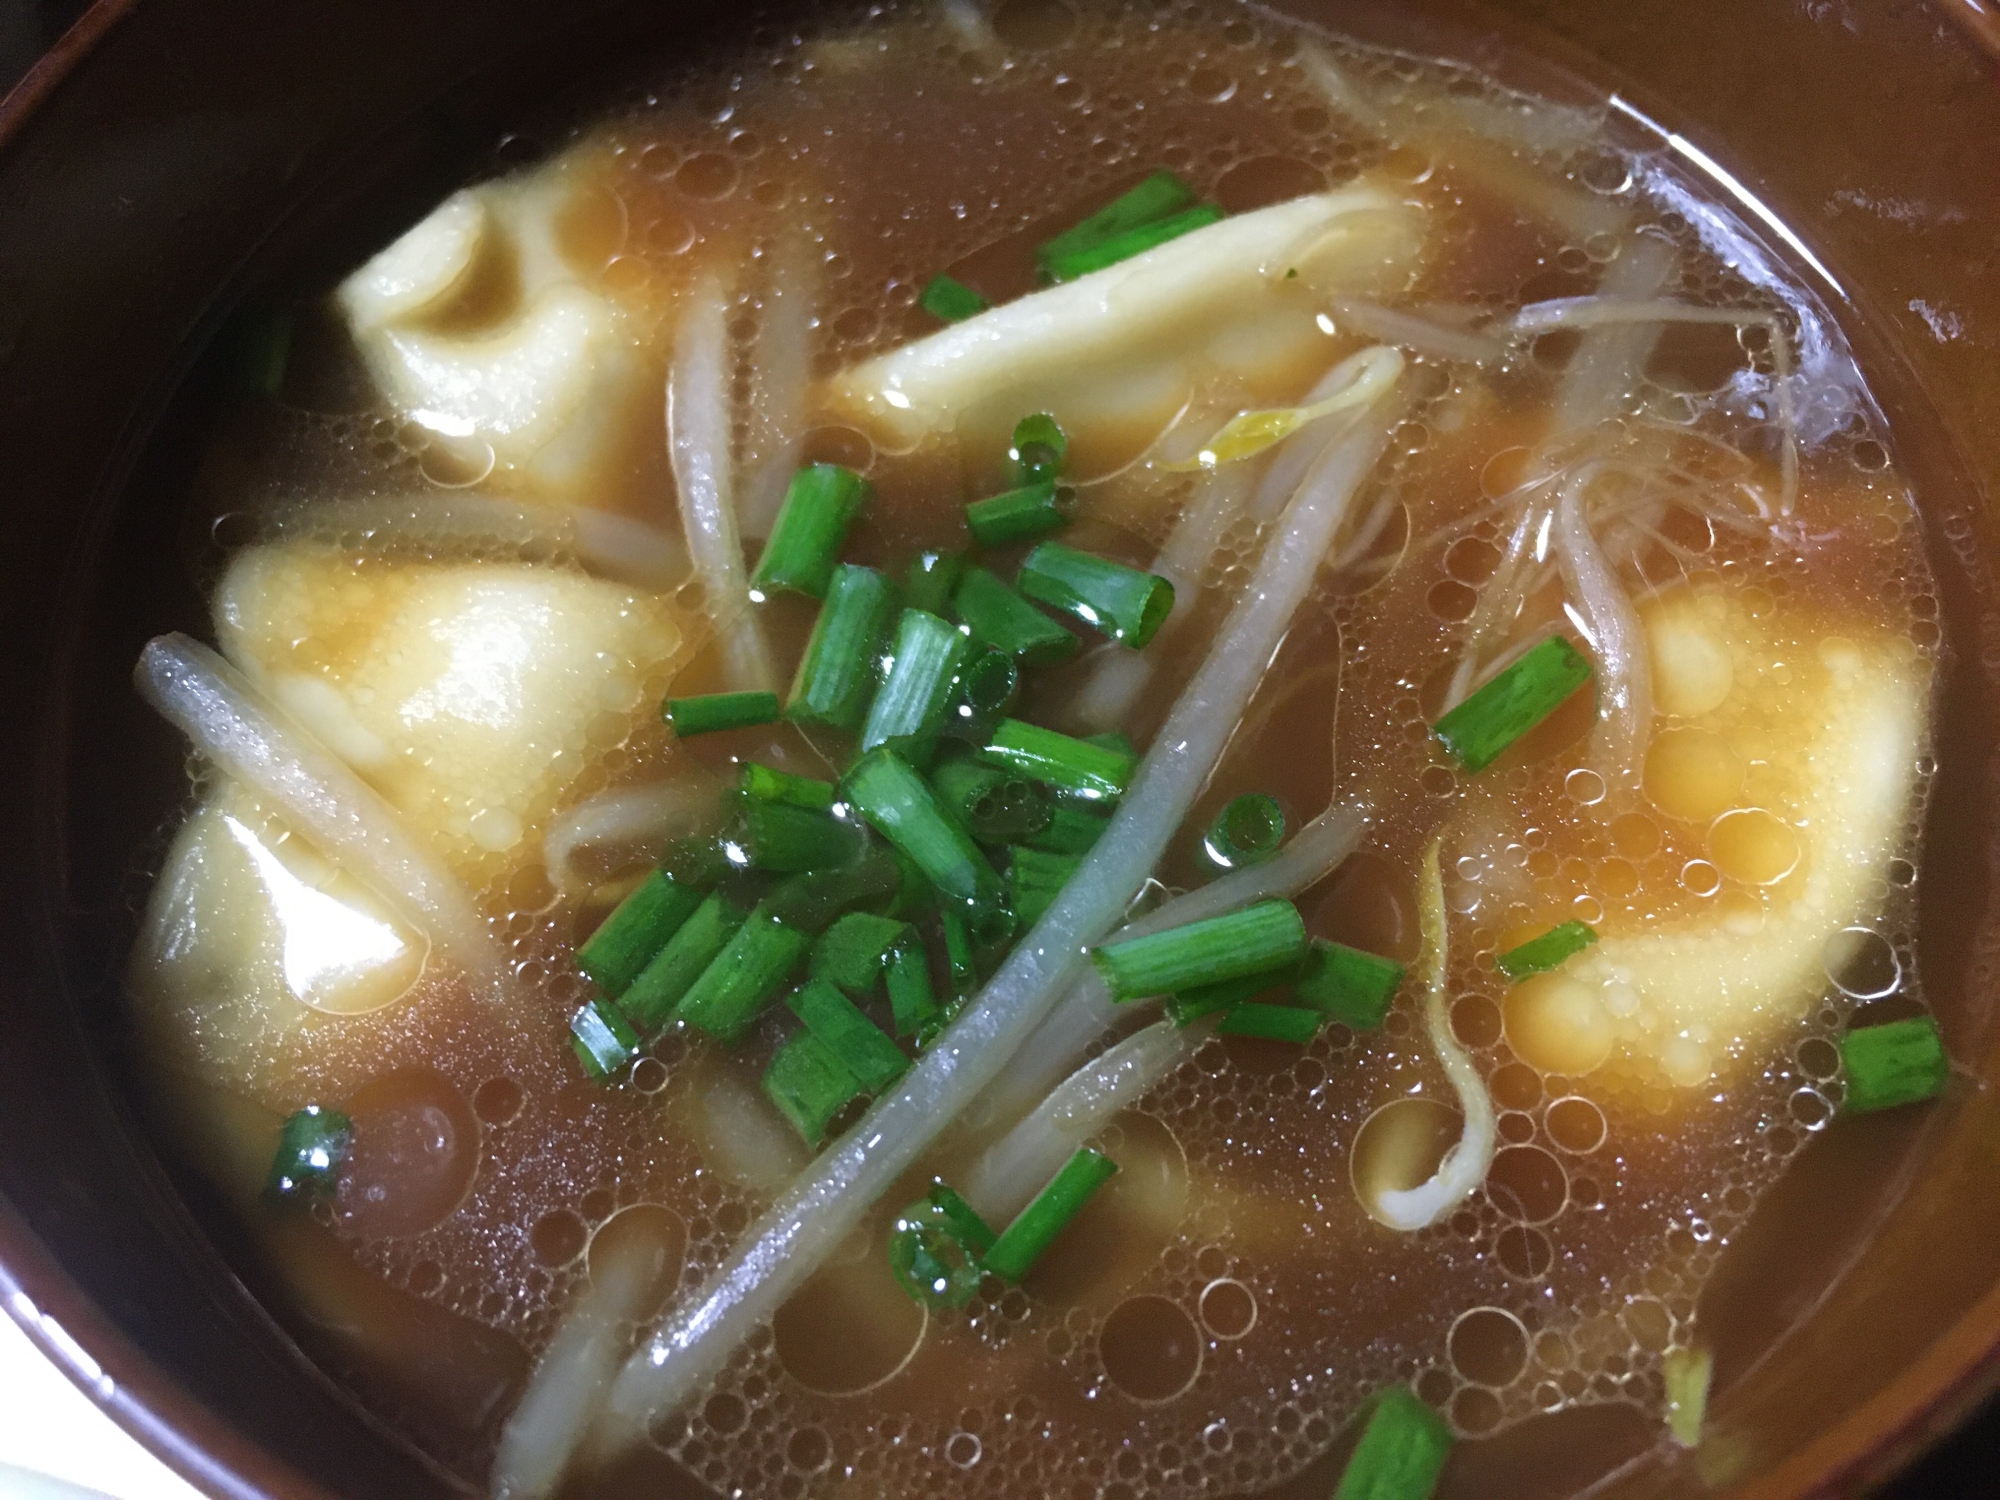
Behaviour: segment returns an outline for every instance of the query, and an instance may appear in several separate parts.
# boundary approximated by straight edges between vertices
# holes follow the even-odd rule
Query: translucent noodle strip
[[[1354,851],[1370,819],[1366,807],[1340,803],[1305,825],[1272,859],[1230,873],[1172,899],[1119,929],[1116,938],[1131,938],[1223,914],[1267,898],[1296,896],[1330,874]],[[1099,1039],[1132,1014],[1132,1007],[1115,1004],[1093,971],[1075,985],[1017,1053],[1012,1063],[976,1104],[968,1119],[975,1129],[991,1130],[1018,1119],[1073,1069]]]
[[[680,1406],[710,1381],[733,1353],[860,1223],[867,1210],[995,1077],[1083,969],[1085,949],[1113,927],[1145,882],[1215,766],[1249,699],[1308,593],[1351,498],[1387,444],[1390,414],[1378,410],[1333,448],[1304,484],[1211,651],[1158,733],[1113,821],[1074,878],[950,1029],[868,1113],[785,1193],[705,1285],[628,1361],[613,1387],[603,1421],[603,1442],[615,1450],[638,1439],[655,1413]]]
[[[742,488],[738,516],[742,535],[760,540],[768,536],[783,503],[789,482],[799,465],[806,432],[807,395],[810,383],[811,338],[817,310],[819,262],[816,245],[804,233],[787,235],[777,247],[750,358],[752,385],[750,471]]]
[[[703,588],[705,609],[722,642],[728,688],[769,690],[774,684],[773,668],[751,607],[736,514],[732,472],[731,375],[726,321],[729,298],[721,281],[710,276],[693,292],[679,329],[666,385],[666,420],[672,469],[693,569]]]
[[[259,797],[267,800],[329,859],[369,885],[467,976],[474,986],[501,1000],[520,998],[511,964],[469,891],[453,872],[404,826],[398,814],[335,755],[264,696],[218,653],[183,634],[152,639],[142,652],[134,672],[135,686],[144,700],[188,737],[199,752]]]
[[[1372,1207],[1377,1218],[1394,1228],[1411,1231],[1427,1227],[1453,1210],[1483,1184],[1497,1147],[1497,1127],[1493,1104],[1473,1062],[1452,1033],[1449,1014],[1447,921],[1440,866],[1440,844],[1434,840],[1425,851],[1418,892],[1423,947],[1418,966],[1425,986],[1424,1021],[1427,1036],[1457,1096],[1463,1119],[1460,1139],[1448,1149],[1431,1179],[1410,1190],[1382,1190]]]
[[[574,867],[578,851],[597,846],[613,846],[639,859],[657,859],[672,839],[707,831],[717,818],[722,785],[710,772],[688,760],[678,775],[666,780],[604,792],[570,807],[552,821],[544,837],[545,864],[551,884],[562,894],[573,897],[586,893],[597,881]]]
[[[1592,755],[1607,786],[1637,792],[1653,717],[1648,643],[1638,612],[1605,558],[1583,508],[1583,494],[1592,480],[1588,467],[1565,481],[1553,514],[1552,540],[1569,598],[1568,610],[1598,662],[1599,727],[1592,740]]]
[[[1199,1048],[1210,1032],[1204,1023],[1183,1028],[1172,1021],[1159,1021],[1133,1034],[1071,1073],[1035,1110],[980,1156],[960,1188],[965,1199],[988,1223],[1003,1224],[1024,1208],[1079,1146],[1103,1129],[1119,1111],[1134,1105]]]
[[[1496,338],[1446,323],[1416,311],[1402,310],[1347,297],[1333,298],[1333,316],[1350,330],[1421,356],[1488,366],[1504,362],[1509,352],[1507,344]]]

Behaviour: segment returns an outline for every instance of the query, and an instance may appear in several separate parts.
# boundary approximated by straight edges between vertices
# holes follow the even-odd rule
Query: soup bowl
[[[230,0],[100,0],[0,106],[0,448],[12,461],[0,601],[7,627],[0,873],[12,918],[0,933],[0,1295],[41,1346],[109,1412],[201,1488],[219,1496],[428,1496],[471,1488],[447,1441],[420,1448],[393,1414],[347,1395],[321,1331],[288,1309],[238,1230],[140,1111],[119,982],[148,868],[185,797],[181,748],[129,691],[129,667],[146,638],[204,617],[179,516],[222,380],[214,356],[242,314],[329,282],[470,173],[534,153],[534,127],[647,59],[684,57],[747,23],[735,8],[699,1],[542,7],[522,1],[355,0],[338,7],[266,7]],[[1355,32],[1463,57],[1554,97],[1618,98],[1631,128],[1705,173],[1784,245],[1842,318],[1899,439],[1898,463],[1929,502],[1947,671],[1918,946],[1959,1074],[1939,1108],[1831,1124],[1776,1191],[1799,1234],[1743,1233],[1705,1295],[1699,1320],[1715,1337],[1715,1389],[1701,1446],[1674,1453],[1619,1407],[1573,1412],[1461,1450],[1444,1493],[1478,1495],[1492,1453],[1533,1454],[1543,1495],[1845,1494],[1890,1473],[1969,1413],[2000,1377],[2000,1052],[1990,1023],[2000,934],[1995,888],[2000,625],[1989,575],[1988,507],[2000,488],[2000,81],[1985,46],[2000,47],[2000,25],[1984,1],[1522,0],[1487,7],[1440,0],[1390,10],[1301,0],[1285,7]],[[1572,1472],[1579,1451],[1626,1455],[1612,1474]]]

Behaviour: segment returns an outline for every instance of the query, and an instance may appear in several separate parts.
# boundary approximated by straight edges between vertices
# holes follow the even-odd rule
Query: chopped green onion
[[[1048,827],[1024,841],[1029,847],[1048,853],[1071,854],[1087,854],[1109,825],[1110,817],[1067,802],[1058,801]]]
[[[1000,904],[999,877],[970,836],[944,809],[929,784],[893,751],[882,749],[864,754],[842,781],[843,794],[859,814],[891,844],[914,862],[944,899],[964,906],[985,908]]]
[[[906,1071],[909,1060],[888,1036],[831,984],[814,979],[799,987],[786,1003],[813,1036],[822,1042],[869,1092],[878,1093]]]
[[[978,988],[978,975],[969,920],[964,912],[948,908],[939,913],[945,945],[949,986],[954,999],[963,1000]]]
[[[706,1034],[726,1042],[736,1040],[780,993],[811,945],[810,935],[771,916],[761,908],[747,919],[684,995],[677,1012],[680,1019]]]
[[[820,779],[800,776],[755,762],[745,762],[739,773],[739,790],[747,797],[818,811],[829,811],[834,801],[833,783]]]
[[[1265,793],[1247,793],[1232,799],[1216,816],[1204,836],[1202,850],[1209,863],[1224,872],[1258,863],[1272,856],[1283,842],[1287,823],[1281,806],[1275,798]]]
[[[751,578],[752,590],[786,589],[823,599],[852,522],[874,491],[867,480],[853,471],[835,464],[813,464],[800,469],[793,475],[782,507]]]
[[[784,875],[847,865],[859,854],[864,836],[859,826],[824,811],[816,811],[784,802],[742,797],[737,818],[721,841],[726,856],[736,865]]]
[[[1309,1043],[1325,1020],[1317,1009],[1244,1001],[1229,1007],[1216,1029],[1218,1034],[1247,1036],[1289,1042],[1301,1045]]]
[[[892,950],[886,964],[886,984],[897,1036],[917,1036],[938,1012],[932,984],[928,955],[921,942],[911,940]]]
[[[871,842],[860,857],[847,866],[801,873],[787,877],[772,888],[760,904],[765,913],[810,936],[823,932],[848,908],[879,902],[899,891],[903,871],[894,851]]]
[[[1314,939],[1303,972],[1294,989],[1297,999],[1316,1008],[1328,1019],[1337,1021],[1355,1030],[1369,1030],[1381,1025],[1405,973],[1403,966],[1391,960],[1341,944]]]
[[[1097,1150],[1080,1148],[997,1238],[983,1257],[983,1268],[1011,1282],[1019,1282],[1103,1183],[1118,1171],[1116,1164]]]
[[[1175,591],[1168,579],[1054,542],[1042,542],[1028,554],[1017,575],[1016,586],[1024,596],[1067,615],[1136,651],[1147,645],[1173,610]]]
[[[974,649],[970,638],[939,616],[919,609],[904,609],[897,626],[890,667],[871,705],[862,735],[863,752],[885,745],[913,758],[924,755],[947,724],[961,668]]]
[[[584,1005],[573,1014],[570,1026],[572,1047],[587,1074],[594,1079],[603,1080],[620,1073],[630,1063],[642,1044],[642,1038],[613,1002],[599,996]]]
[[[1032,482],[965,506],[967,521],[975,540],[983,547],[996,548],[1048,534],[1067,526],[1076,507],[1076,491],[1051,479]]]
[[[1025,417],[1018,423],[1012,436],[1009,455],[1015,464],[1020,483],[1026,484],[1057,479],[1067,455],[1067,436],[1053,416],[1047,413],[1036,413]]]
[[[946,274],[941,273],[932,277],[919,296],[919,305],[926,311],[946,322],[960,322],[988,310],[991,305],[987,299],[967,285]]]
[[[1109,802],[1122,795],[1136,768],[1136,759],[1128,753],[1097,745],[1016,719],[1003,719],[977,755],[987,762],[1032,778],[1086,801]]]
[[[1561,923],[1540,936],[1496,956],[1496,965],[1507,978],[1516,981],[1556,968],[1569,958],[1597,941],[1597,935],[1591,927],[1577,919]]]
[[[1046,616],[989,570],[970,566],[959,583],[953,601],[956,612],[975,639],[1031,666],[1051,664],[1075,654],[1081,644],[1075,635]]]
[[[666,1027],[683,997],[707,968],[719,956],[746,919],[744,911],[718,892],[711,892],[619,999],[619,1009],[643,1036],[655,1035]]]
[[[891,1232],[889,1254],[892,1273],[909,1294],[921,1303],[938,1308],[961,1307],[977,1290],[982,1273],[981,1259],[994,1243],[993,1232],[961,1196],[937,1178],[926,1196],[902,1210]]]
[[[903,592],[909,606],[942,617],[952,613],[952,598],[965,569],[963,554],[938,550],[926,550],[911,562],[904,573]]]
[[[1075,253],[1047,255],[1040,262],[1050,279],[1057,282],[1071,281],[1151,250],[1183,235],[1218,222],[1224,217],[1223,209],[1211,204],[1199,204],[1181,212],[1138,227]]]
[[[1856,1114],[1931,1099],[1944,1091],[1950,1067],[1937,1024],[1929,1015],[1849,1031],[1839,1046],[1846,1075],[1845,1109]]]
[[[1182,212],[1198,203],[1198,194],[1170,170],[1158,169],[1131,189],[1070,228],[1037,247],[1036,258],[1046,273],[1052,261],[1085,252],[1128,232]]]
[[[1030,847],[1017,846],[1012,850],[1009,872],[1011,906],[1019,922],[1026,928],[1038,921],[1082,863],[1082,856],[1047,853]]]
[[[1480,772],[1551,713],[1592,676],[1590,663],[1563,636],[1555,635],[1535,646],[1437,721],[1433,732],[1468,774]]]
[[[1134,744],[1127,734],[1119,730],[1110,730],[1082,737],[1084,743],[1115,751],[1124,756],[1136,758],[1137,753]]]
[[[946,731],[952,737],[974,743],[982,743],[1017,697],[1020,685],[1020,671],[1011,655],[987,646],[979,644],[960,672],[948,714]]]
[[[663,718],[679,737],[771,724],[779,719],[779,704],[775,693],[760,691],[709,694],[687,698],[668,698],[663,705]]]
[[[353,1127],[349,1115],[321,1105],[309,1105],[289,1116],[283,1123],[264,1191],[267,1200],[278,1205],[293,1205],[331,1198],[336,1188],[338,1175],[352,1147]]]
[[[576,952],[577,966],[613,998],[620,996],[701,904],[704,892],[657,869],[615,909]]]
[[[938,904],[936,891],[920,868],[901,851],[892,847],[890,852],[897,869],[897,877],[891,897],[884,909],[884,915],[908,921],[935,911]]]
[[[1395,1385],[1378,1393],[1360,1438],[1335,1491],[1333,1500],[1430,1500],[1454,1440],[1442,1417],[1406,1387]]]
[[[1667,1399],[1667,1423],[1670,1434],[1681,1447],[1692,1448],[1700,1444],[1713,1363],[1712,1353],[1708,1348],[1682,1348],[1668,1349],[1661,1361]]]
[[[1162,1010],[1178,1025],[1184,1026],[1201,1017],[1223,1011],[1275,988],[1291,983],[1299,977],[1302,964],[1288,964],[1275,969],[1257,972],[1210,984],[1193,986],[1165,997]]]
[[[246,316],[238,321],[228,337],[228,342],[234,345],[233,380],[239,394],[273,399],[281,390],[293,343],[294,329],[292,314],[286,309],[273,312]]]
[[[825,1043],[811,1032],[801,1032],[787,1041],[773,1057],[761,1080],[764,1093],[811,1147],[817,1148],[825,1137],[829,1126],[847,1105],[866,1091],[860,1082]]]
[[[983,844],[1004,844],[1021,841],[1049,826],[1056,802],[1048,789],[1039,782],[964,755],[941,761],[932,774],[932,782],[944,807]]]
[[[893,952],[912,939],[912,928],[905,922],[864,912],[851,912],[839,918],[815,941],[808,970],[813,979],[831,983],[856,1000],[872,994],[883,979],[885,965]]]
[[[1272,970],[1301,960],[1307,947],[1304,925],[1295,907],[1286,900],[1264,900],[1235,912],[1092,949],[1092,958],[1115,1001],[1187,991],[1194,987]]]
[[[844,563],[834,570],[825,601],[807,643],[786,703],[785,716],[796,722],[852,731],[861,727],[878,680],[884,647],[895,617],[896,597],[894,586],[881,572]]]

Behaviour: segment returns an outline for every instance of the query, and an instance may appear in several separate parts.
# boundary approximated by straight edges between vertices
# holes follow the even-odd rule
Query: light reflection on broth
[[[1226,749],[1156,872],[1174,891],[1203,883],[1202,833],[1236,795],[1271,793],[1295,828],[1334,802],[1372,809],[1361,849],[1296,896],[1310,933],[1416,966],[1425,948],[1417,874],[1425,845],[1442,838],[1448,1032],[1499,1112],[1485,1184],[1417,1233],[1398,1232],[1380,1200],[1432,1180],[1465,1128],[1412,971],[1380,1026],[1327,1024],[1306,1043],[1200,1034],[1162,1079],[1087,1138],[1122,1168],[1017,1287],[989,1273],[958,1308],[913,1303],[883,1254],[895,1212],[990,1143],[949,1131],[683,1410],[651,1424],[653,1446],[706,1485],[760,1497],[960,1492],[1184,1496],[1254,1492],[1305,1470],[1379,1386],[1408,1383],[1465,1438],[1590,1405],[1665,1417],[1664,1359],[1704,1344],[1696,1298],[1760,1196],[1844,1099],[1837,1038],[1861,1002],[1923,1008],[1910,948],[1936,615],[1910,498],[1836,327],[1764,258],[1703,244],[1651,165],[1618,153],[1591,111],[1513,96],[1481,73],[1322,38],[1226,5],[953,4],[818,22],[580,130],[550,161],[462,191],[338,294],[353,346],[290,371],[281,402],[230,419],[197,496],[235,545],[214,594],[227,656],[337,755],[472,888],[531,1003],[503,1014],[437,959],[389,894],[330,864],[219,774],[165,864],[132,967],[136,1014],[168,1099],[316,1323],[348,1327],[363,1393],[387,1405],[435,1363],[394,1311],[414,1302],[459,1363],[422,1440],[478,1484],[531,1361],[596,1286],[628,1313],[589,1352],[602,1379],[660,1310],[686,1305],[812,1157],[755,1083],[793,1023],[775,1006],[733,1053],[683,1027],[600,1083],[579,1072],[569,1019],[593,993],[573,954],[692,819],[661,786],[719,796],[744,761],[831,780],[853,759],[841,731],[782,722],[675,742],[656,706],[726,688],[746,629],[788,680],[816,617],[812,599],[759,597],[683,532],[691,482],[712,484],[754,562],[799,463],[845,464],[876,487],[842,559],[898,574],[920,549],[968,545],[963,503],[1009,486],[1008,433],[1032,409],[1062,418],[1081,506],[1062,543],[1148,569],[1194,516],[1209,527],[1151,649],[1101,645],[1030,673],[1015,714],[1081,734],[1117,728],[1143,751],[1224,626],[1284,507],[1338,427],[1208,473],[1176,467],[1241,411],[1294,406],[1331,366],[1381,342],[1403,349],[1385,441]],[[1179,174],[1235,224],[1351,193],[1354,216],[1306,226],[1228,283],[1034,355],[1003,349],[986,383],[921,358],[940,326],[919,297],[945,270],[1005,310],[1037,292],[1035,247],[1161,166]],[[1596,676],[1473,776],[1454,769],[1431,724],[1552,634],[1591,654]],[[255,1200],[276,1119],[314,1101],[353,1116],[355,1148],[330,1214],[290,1221]],[[704,480],[669,445],[660,400],[710,288],[723,287],[713,377],[729,473]],[[1570,920],[1596,939],[1556,969],[1509,982],[1499,959]],[[305,393],[364,379],[380,393],[365,415],[319,415]]]

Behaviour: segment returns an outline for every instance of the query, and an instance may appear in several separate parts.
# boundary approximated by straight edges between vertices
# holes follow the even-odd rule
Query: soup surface
[[[1229,1495],[1329,1482],[1354,1417],[1405,1385],[1460,1439],[1489,1439],[1581,1407],[1624,1413],[1578,1433],[1582,1475],[1698,1433],[1710,1343],[1698,1299],[1769,1188],[1839,1111],[1876,1100],[1849,1035],[1899,1021],[1942,1086],[1912,941],[1939,625],[1914,502],[1839,327],[1786,261],[1617,112],[1523,96],[1465,65],[1373,48],[1223,3],[1069,5],[945,0],[777,28],[606,107],[528,166],[470,186],[260,343],[192,499],[213,565],[213,656],[181,644],[141,665],[141,684],[195,740],[197,799],[156,881],[130,974],[135,1019],[164,1117],[224,1189],[356,1391],[467,1481],[513,1496],[684,1478],[743,1495]],[[841,589],[901,588],[855,647],[864,709],[896,679],[901,609],[922,607],[1017,665],[1006,721],[1089,740],[1112,791],[1027,772],[1042,823],[974,846],[980,893],[965,909],[861,786],[862,716],[812,707]],[[657,866],[740,909],[829,889],[894,844],[905,866],[821,913],[737,1026],[673,1010],[606,1042],[626,990],[579,951]],[[1306,937],[1402,966],[1381,1016],[1271,960],[1227,998],[1093,992],[1081,950],[1210,886],[1291,903]],[[822,934],[840,908],[885,914],[939,1009],[915,1025],[869,970],[851,1000],[909,1069],[802,1125],[771,1070],[805,1035],[792,982],[836,974]],[[891,1261],[934,1178],[1003,1229],[1078,1148],[1118,1168],[1021,1275],[972,1271],[962,1298],[914,1295]],[[1021,604],[1053,645],[1017,647],[936,571],[969,566],[1032,592],[1052,543],[1172,584],[1158,633]],[[845,582],[802,591],[750,576],[814,464],[865,477],[868,495],[835,546]],[[1101,266],[1049,259],[1064,230],[1167,180],[1199,223]],[[1019,421],[1042,412],[1061,430],[1060,485],[1030,529],[976,536],[966,508],[1033,477]],[[836,853],[790,853],[750,815],[750,765],[837,786],[832,814],[796,806]],[[961,690],[901,761],[998,769],[998,718]],[[272,1195],[272,1151],[308,1105],[346,1118],[322,1194]],[[1586,669],[1498,735],[1489,765],[1457,736],[1504,693],[1571,661]],[[1264,866],[1218,848],[1217,818],[1273,797],[1295,842]],[[787,715],[699,734],[662,702],[775,690]],[[903,1149],[874,1188],[838,1164]]]

